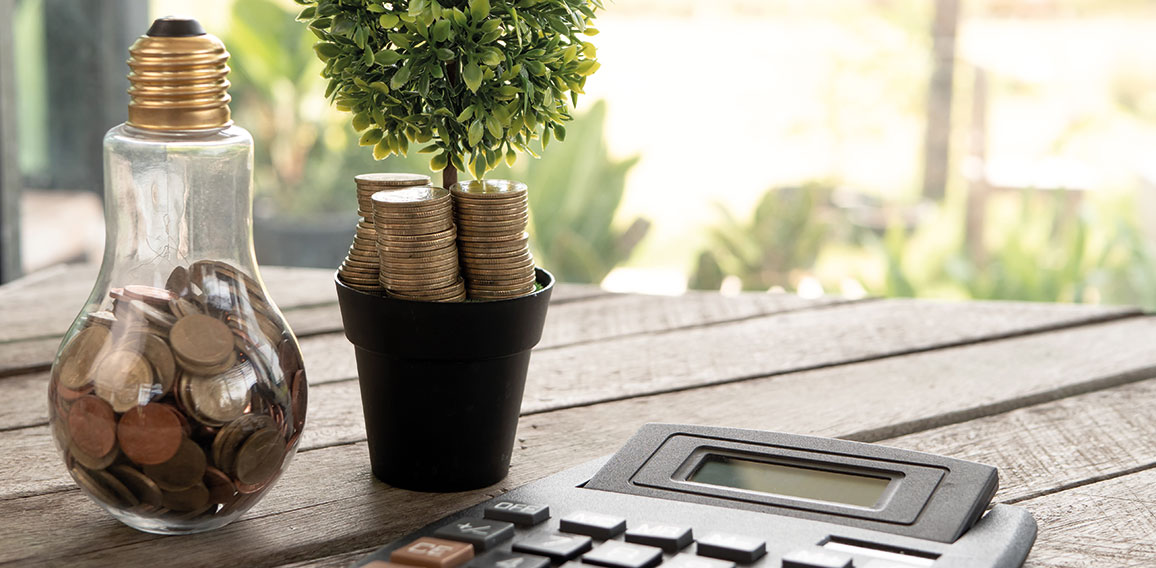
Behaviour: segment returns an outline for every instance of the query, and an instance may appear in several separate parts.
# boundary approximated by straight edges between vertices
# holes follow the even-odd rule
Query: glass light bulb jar
[[[195,20],[161,19],[133,47],[129,122],[113,128],[104,139],[105,171],[106,248],[98,278],[87,303],[65,336],[52,368],[49,391],[51,429],[70,474],[86,494],[115,517],[139,530],[164,534],[200,532],[228,524],[255,504],[287,467],[296,450],[305,419],[307,387],[298,343],[260,280],[252,247],[251,224],[252,137],[228,120],[224,46],[207,34],[164,36],[166,29],[186,33]],[[148,82],[153,80],[159,96],[150,99]]]

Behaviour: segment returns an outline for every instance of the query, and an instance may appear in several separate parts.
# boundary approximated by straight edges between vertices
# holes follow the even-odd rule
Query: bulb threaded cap
[[[169,16],[155,21],[146,35],[138,38],[130,47],[130,56],[128,125],[149,130],[205,130],[227,126],[231,121],[228,104],[230,100],[227,62],[229,55],[220,39],[205,32],[200,23],[191,18]]]

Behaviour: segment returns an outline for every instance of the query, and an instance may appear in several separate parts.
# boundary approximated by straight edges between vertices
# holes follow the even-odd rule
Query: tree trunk
[[[928,200],[939,201],[943,199],[947,182],[951,131],[951,114],[956,36],[956,32],[960,9],[958,0],[936,0],[932,28],[934,60],[928,95],[926,128],[924,142],[924,165],[922,191],[923,197]]]

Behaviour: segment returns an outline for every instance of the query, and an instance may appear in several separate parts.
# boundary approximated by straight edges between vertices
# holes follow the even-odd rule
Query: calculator
[[[1000,503],[988,509],[999,482],[995,467],[952,458],[858,442],[774,432],[678,424],[646,424],[617,453],[550,476],[444,518],[375,551],[354,565],[372,568],[547,568],[565,565],[570,568],[1013,568],[1021,566],[1035,540],[1038,525],[1026,509]]]

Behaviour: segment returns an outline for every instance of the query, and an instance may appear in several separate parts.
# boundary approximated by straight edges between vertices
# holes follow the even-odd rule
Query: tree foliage
[[[519,150],[538,156],[529,143],[538,139],[543,149],[553,137],[564,141],[566,123],[588,76],[598,69],[595,46],[582,38],[598,33],[591,25],[602,0],[296,0],[306,6],[298,16],[320,40],[313,48],[325,65],[321,75],[329,81],[326,94],[338,109],[350,112],[362,145],[371,146],[377,160],[393,154],[407,155],[411,144],[426,144],[418,151],[432,154],[429,168],[437,172],[449,166],[472,172],[478,179],[501,162],[513,163]]]

